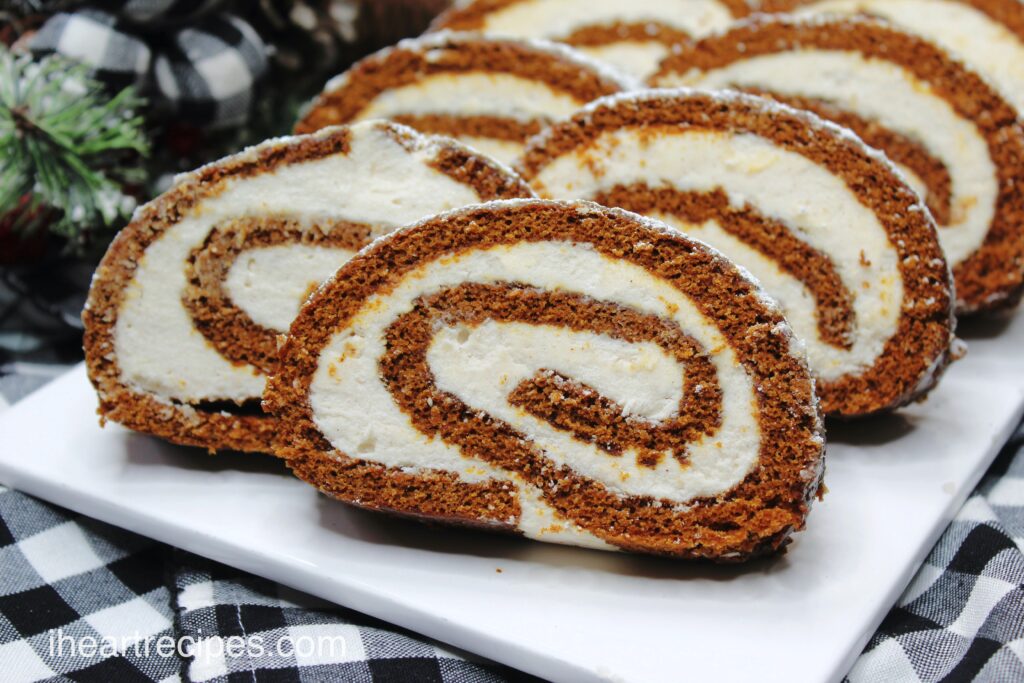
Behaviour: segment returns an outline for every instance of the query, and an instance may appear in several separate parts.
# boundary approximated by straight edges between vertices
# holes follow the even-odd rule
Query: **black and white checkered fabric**
[[[85,301],[85,293],[92,276],[94,263],[58,257],[46,259],[34,266],[25,268],[0,268],[0,411],[64,373],[71,364],[78,361],[82,354],[80,313]]]
[[[199,25],[179,29],[156,56],[154,63],[155,85],[162,98],[171,103],[176,113],[190,121],[210,122],[218,127],[244,124],[254,98],[255,86],[267,70],[268,64],[265,46],[254,30],[242,19],[226,14],[209,18]]]
[[[79,61],[89,66],[95,78],[115,89],[133,86],[144,92],[148,85],[153,57],[151,49],[142,38],[133,34],[129,26],[112,14],[96,9],[86,8],[73,13],[60,13],[49,18],[31,40],[31,51],[38,55],[56,54]]]
[[[881,681],[938,682],[974,681],[998,683],[1024,680],[1024,428],[1022,424],[980,486],[949,527],[895,607],[891,611],[848,677],[852,683]]]
[[[285,589],[277,584],[196,557],[0,488],[0,680],[18,683],[57,677],[80,681],[173,680],[226,683],[237,680],[390,682],[407,680],[468,683],[527,679],[515,671],[473,661],[394,627]],[[942,538],[847,677],[851,683],[919,683],[972,681],[995,683],[1024,680],[1024,424]],[[59,634],[125,643],[123,647],[88,657],[51,655]],[[151,645],[170,635],[183,654],[160,655]],[[0,382],[0,391],[11,403],[21,397],[9,391],[18,384]],[[135,654],[133,644],[150,642],[149,656]]]
[[[181,635],[194,643],[185,676],[193,682],[227,683],[245,674],[246,680],[335,681],[370,683],[389,681],[430,681],[450,683],[495,683],[523,676],[474,663],[440,645],[426,642],[355,613],[351,613],[274,583],[190,556],[192,561],[184,563],[176,573],[175,587]]]
[[[93,8],[85,8],[72,13],[59,13],[48,19],[31,41],[30,48],[36,55],[57,54],[80,61],[89,66],[94,77],[115,89],[133,85],[159,108],[193,124],[216,128],[243,124],[248,117],[257,86],[268,70],[268,48],[253,28],[241,18],[228,14],[218,14],[173,27],[144,27],[124,17]],[[152,12],[203,8],[181,6],[206,4],[167,1],[148,6]]]
[[[60,678],[82,681],[177,681],[181,663],[177,659],[157,656],[155,650],[161,638],[173,643],[172,613],[169,593],[161,573],[152,571],[167,550],[160,544],[53,507],[0,486],[0,679],[14,683]]]
[[[228,683],[235,680],[385,682],[410,680],[443,683],[494,683],[532,678],[490,664],[469,662],[465,656],[360,615],[266,581],[69,512],[0,486],[0,681],[20,683],[61,678],[79,681],[178,681]]]

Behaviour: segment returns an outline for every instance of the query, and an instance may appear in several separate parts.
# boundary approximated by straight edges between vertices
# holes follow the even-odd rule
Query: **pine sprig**
[[[72,247],[82,246],[94,231],[114,227],[130,214],[137,202],[124,188],[146,179],[139,160],[149,152],[142,117],[137,113],[145,103],[130,87],[111,97],[100,83],[91,78],[86,67],[55,55],[37,59],[0,48],[0,218],[15,216],[15,230],[25,237],[46,228],[66,238]]]

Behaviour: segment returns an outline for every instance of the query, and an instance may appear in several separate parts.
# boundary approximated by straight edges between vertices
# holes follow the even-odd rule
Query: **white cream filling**
[[[711,0],[525,0],[493,12],[486,17],[483,29],[489,33],[521,38],[561,38],[584,26],[614,22],[635,23],[646,21],[656,21],[685,31],[693,35],[702,35],[726,26],[733,21],[731,13],[723,3]]]
[[[358,115],[358,119],[386,118],[401,114],[426,114],[487,115],[507,117],[522,121],[531,121],[538,117],[565,117],[586,103],[565,92],[560,92],[544,82],[510,74],[478,71],[453,74],[443,73],[429,76],[410,84],[386,90],[371,101]]]
[[[403,114],[446,114],[460,116],[498,116],[528,122],[538,118],[551,119],[566,117],[585,103],[565,92],[560,92],[543,82],[503,73],[468,72],[456,74],[445,73],[429,76],[411,84],[387,90],[376,97],[357,115],[356,120],[391,117]],[[510,162],[522,152],[524,146],[518,143],[471,136],[455,135],[457,139],[503,162]]]
[[[802,15],[825,13],[851,14],[863,12],[886,18],[909,31],[925,37],[945,48],[992,82],[1006,99],[1024,113],[1024,43],[1007,27],[967,3],[942,0],[826,0],[799,9],[796,13]]]
[[[520,517],[518,523],[519,530],[527,537],[550,543],[557,543],[615,552],[616,547],[609,544],[562,516],[545,502],[538,488],[527,485],[517,476],[510,477],[519,488]]]
[[[906,182],[922,200],[927,200],[928,196],[928,187],[924,180],[912,170],[901,163],[892,162],[904,176]]]
[[[669,47],[662,42],[653,41],[622,41],[599,46],[580,46],[575,48],[593,59],[606,62],[613,65],[625,73],[643,82],[657,71],[659,64],[669,53]]]
[[[310,389],[310,403],[316,425],[332,445],[348,455],[407,470],[436,469],[457,473],[465,482],[509,477],[519,484],[524,512],[523,533],[540,538],[551,516],[536,514],[539,493],[511,474],[462,454],[457,446],[422,435],[398,407],[380,378],[378,361],[385,351],[384,333],[388,326],[413,307],[415,299],[463,283],[523,282],[545,291],[579,292],[600,301],[608,301],[675,321],[707,350],[723,393],[721,428],[713,435],[690,445],[688,467],[666,455],[655,469],[638,466],[632,453],[614,457],[509,404],[508,395],[521,380],[546,367],[588,384],[625,405],[632,414],[660,420],[674,413],[682,394],[683,368],[652,344],[629,344],[595,333],[575,333],[565,329],[490,322],[473,329],[459,324],[438,328],[427,358],[440,388],[453,393],[470,406],[505,420],[532,439],[556,463],[566,465],[620,494],[652,496],[683,504],[695,498],[719,494],[737,485],[758,462],[760,435],[753,382],[724,338],[681,292],[637,265],[609,258],[586,246],[555,241],[500,246],[427,262],[405,277],[389,294],[371,296],[346,328],[335,335],[323,350]],[[555,533],[545,540],[572,540]]]
[[[731,259],[749,270],[782,306],[794,330],[801,338],[810,340],[811,345],[820,337],[818,330],[815,299],[812,293],[802,282],[785,271],[774,262],[743,241],[722,229],[718,222],[710,221],[700,224],[683,221],[678,217],[653,211],[652,216],[667,223],[694,238],[702,240],[720,250]],[[800,319],[799,327],[794,323],[793,319]],[[791,310],[797,314],[790,315]]]
[[[846,350],[824,343],[819,336],[814,300],[803,285],[770,260],[713,224],[688,225],[668,216],[660,216],[713,245],[753,273],[781,304],[795,333],[806,342],[811,367],[821,379],[834,380],[848,374],[858,374],[871,367],[897,329],[904,294],[897,253],[876,215],[858,201],[843,180],[799,154],[779,148],[769,140],[750,134],[731,134],[680,130],[679,134],[651,136],[633,128],[604,133],[591,145],[553,160],[531,183],[540,196],[548,198],[590,198],[619,184],[645,183],[653,187],[671,187],[685,191],[708,191],[722,187],[737,207],[748,203],[764,215],[781,221],[803,242],[830,257],[840,278],[852,295],[856,322],[852,349]]]
[[[123,381],[137,390],[181,401],[222,400],[242,401],[263,395],[264,378],[254,367],[234,364],[222,357],[195,327],[181,300],[186,285],[185,262],[192,250],[199,247],[214,226],[237,217],[275,215],[313,220],[340,219],[394,227],[441,211],[480,201],[475,191],[427,165],[434,153],[430,148],[411,153],[372,123],[352,127],[350,155],[335,155],[310,162],[280,166],[273,171],[246,178],[227,181],[222,192],[199,203],[179,222],[171,227],[146,249],[128,286],[114,330],[114,344]]]
[[[506,400],[509,392],[541,368],[552,370],[590,386],[607,398],[620,404],[626,414],[652,421],[665,420],[676,413],[683,393],[683,367],[655,343],[630,343],[601,334],[573,331],[560,327],[488,321],[476,327],[461,325],[446,327],[435,335],[427,356],[439,388],[467,398],[466,402],[473,406],[488,405],[488,413],[515,422],[520,409],[511,407]]]
[[[500,162],[510,164],[522,154],[525,149],[525,143],[513,141],[473,136],[460,135],[456,138],[461,142]]]
[[[228,297],[258,325],[280,332],[286,332],[310,293],[356,253],[349,249],[298,244],[284,244],[245,250],[239,254],[229,271],[223,285]]]
[[[996,171],[985,139],[972,122],[957,115],[948,102],[935,94],[930,87],[896,64],[876,59],[867,59],[859,53],[815,50],[804,50],[753,57],[706,73],[693,72],[664,79],[665,83],[711,88],[756,87],[783,94],[826,99],[840,107],[881,124],[918,142],[945,164],[952,181],[952,222],[939,231],[940,240],[951,266],[966,260],[984,241],[994,215],[998,190]]]

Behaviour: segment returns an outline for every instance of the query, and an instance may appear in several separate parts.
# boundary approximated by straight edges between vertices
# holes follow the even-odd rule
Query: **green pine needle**
[[[84,245],[90,235],[99,230],[115,227],[129,216],[137,204],[135,198],[125,192],[125,186],[146,180],[139,159],[149,153],[142,117],[137,113],[145,104],[130,87],[111,97],[100,83],[91,78],[85,66],[54,55],[35,60],[30,55],[13,53],[0,46],[0,217],[15,217],[15,230],[24,237],[46,228],[67,239],[73,249]]]

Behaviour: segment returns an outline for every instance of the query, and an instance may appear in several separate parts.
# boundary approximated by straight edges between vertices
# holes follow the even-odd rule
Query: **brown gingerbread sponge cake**
[[[850,133],[811,114],[758,97],[732,92],[710,92],[683,89],[649,91],[601,99],[532,140],[518,166],[540,197],[588,199],[655,217],[718,249],[754,274],[779,302],[797,335],[805,342],[825,413],[837,416],[857,417],[892,409],[924,395],[936,383],[950,359],[953,340],[952,284],[930,213],[892,165]]]
[[[737,17],[758,12],[791,13],[800,16],[827,14],[860,14],[883,18],[910,32],[920,35],[943,47],[973,70],[989,79],[1007,101],[1015,105],[1019,112],[1024,112],[1024,2],[1017,0],[745,0]]]
[[[462,208],[390,234],[358,254],[303,307],[282,347],[278,373],[269,381],[265,402],[287,431],[281,451],[296,475],[346,503],[395,514],[519,533],[543,541],[734,562],[777,551],[803,523],[821,481],[823,449],[822,426],[804,353],[778,309],[751,278],[713,250],[651,219],[589,203],[518,200]]]
[[[497,198],[527,197],[533,194],[513,172],[451,140],[423,136],[410,129],[387,122],[367,122],[348,127],[334,127],[309,136],[273,140],[184,175],[164,194],[143,207],[113,242],[94,277],[85,313],[85,350],[89,376],[98,391],[102,418],[183,444],[218,449],[271,452],[277,424],[259,408],[267,372],[275,366],[277,336],[286,331],[304,298],[369,240],[401,225],[447,209]]]
[[[649,77],[675,44],[726,26],[736,17],[747,14],[747,0],[574,0],[474,0],[456,5],[438,17],[432,25],[433,30],[479,31],[489,34],[531,39],[541,38],[566,43],[594,58],[610,63],[626,73],[641,79]]]
[[[296,133],[308,133],[328,125],[347,123],[370,118],[389,118],[425,132],[452,136],[503,161],[510,161],[521,151],[524,141],[550,121],[565,116],[593,99],[624,90],[632,85],[595,62],[565,47],[549,43],[498,39],[447,32],[405,41],[363,59],[346,72],[330,81],[296,126]]]
[[[1024,290],[1024,137],[1015,108],[982,78],[930,41],[878,20],[859,17],[818,17],[806,19],[779,16],[753,18],[683,48],[665,60],[651,83],[661,86],[730,87],[756,92],[813,112],[853,129],[869,144],[887,153],[925,197],[940,227],[939,237],[955,276],[959,312],[966,313],[1014,306]]]

